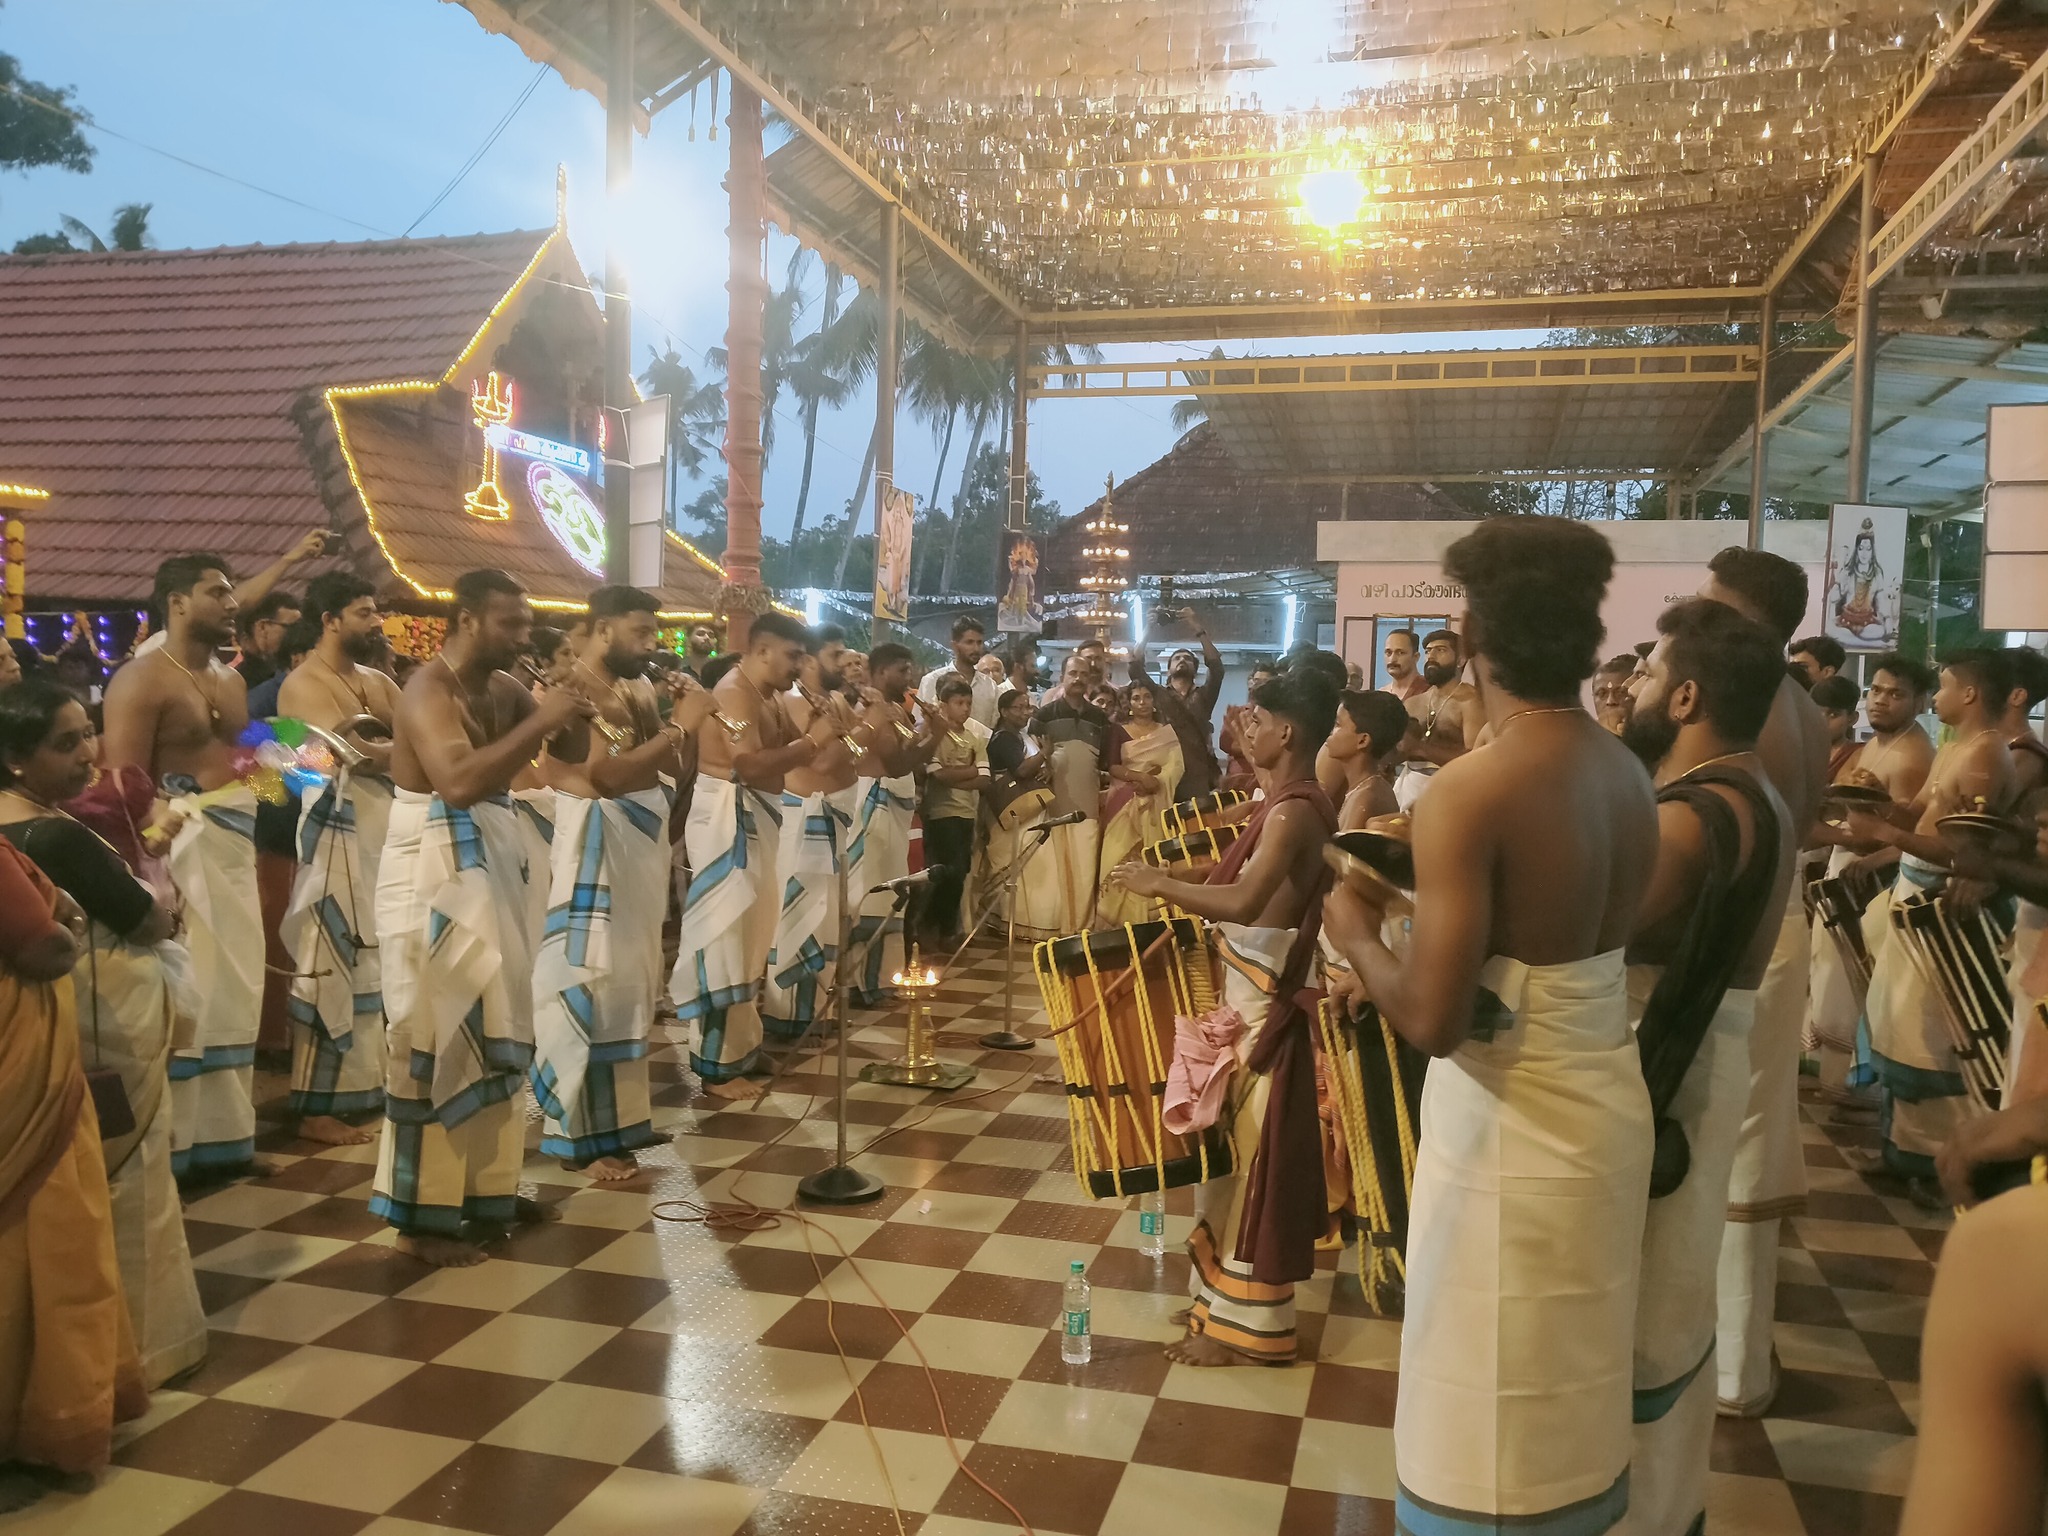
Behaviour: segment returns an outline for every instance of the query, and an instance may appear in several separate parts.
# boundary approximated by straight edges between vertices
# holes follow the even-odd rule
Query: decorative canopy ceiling
[[[753,86],[800,131],[770,157],[770,201],[778,220],[856,269],[875,266],[875,211],[885,199],[904,209],[909,307],[958,338],[990,344],[1022,322],[1080,341],[1529,324],[1750,319],[1763,286],[1776,284],[1786,317],[1832,308],[1842,284],[1792,271],[1829,215],[1854,217],[1840,190],[1857,156],[1953,83],[1947,111],[1980,114],[2033,57],[2043,0],[1353,0],[636,0],[632,93],[644,113],[694,93],[716,62]],[[459,0],[481,20],[596,92],[607,70],[606,8],[583,0]],[[1948,260],[1984,234],[1981,205]]]

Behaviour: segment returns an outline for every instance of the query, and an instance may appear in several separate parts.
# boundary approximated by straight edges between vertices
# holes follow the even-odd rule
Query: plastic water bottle
[[[1091,1310],[1091,1288],[1085,1276],[1083,1261],[1071,1261],[1069,1275],[1065,1283],[1062,1340],[1061,1350],[1063,1362],[1070,1365],[1087,1364],[1092,1357]]]
[[[1165,1254],[1165,1213],[1163,1192],[1156,1190],[1140,1195],[1138,1204],[1140,1240],[1139,1251],[1147,1257],[1158,1258]]]

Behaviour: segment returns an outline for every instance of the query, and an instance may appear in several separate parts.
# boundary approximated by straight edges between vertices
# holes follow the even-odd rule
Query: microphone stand
[[[1047,844],[1054,828],[1040,824],[1035,840],[1020,852],[1006,871],[999,899],[1005,906],[1007,928],[1004,951],[1002,1029],[981,1036],[978,1042],[984,1049],[1027,1050],[1034,1048],[1035,1041],[1016,1032],[1013,1027],[1014,986],[1015,900],[1017,886],[1025,866]],[[977,918],[949,963],[954,963],[996,908],[992,900]]]
[[[847,827],[846,845],[839,849],[837,879],[839,902],[837,950],[834,965],[834,1017],[837,1034],[836,1100],[836,1152],[832,1164],[798,1181],[798,1196],[812,1203],[830,1205],[855,1205],[875,1200],[885,1192],[885,1185],[871,1176],[848,1166],[848,1039],[850,1032],[848,998],[852,917],[847,876],[852,826]]]

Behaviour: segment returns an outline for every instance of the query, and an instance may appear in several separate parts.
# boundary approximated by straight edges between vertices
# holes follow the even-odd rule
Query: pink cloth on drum
[[[1200,1019],[1176,1015],[1173,1059],[1168,1071],[1162,1117],[1165,1129],[1179,1136],[1210,1127],[1218,1120],[1231,1073],[1238,1067],[1235,1046],[1248,1027],[1236,1009],[1224,1003]]]

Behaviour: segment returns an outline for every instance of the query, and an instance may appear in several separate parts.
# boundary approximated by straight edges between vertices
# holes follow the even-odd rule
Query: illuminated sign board
[[[505,422],[494,422],[485,427],[484,434],[487,443],[502,452],[554,464],[586,478],[592,474],[593,462],[591,453],[587,450],[510,428]]]

